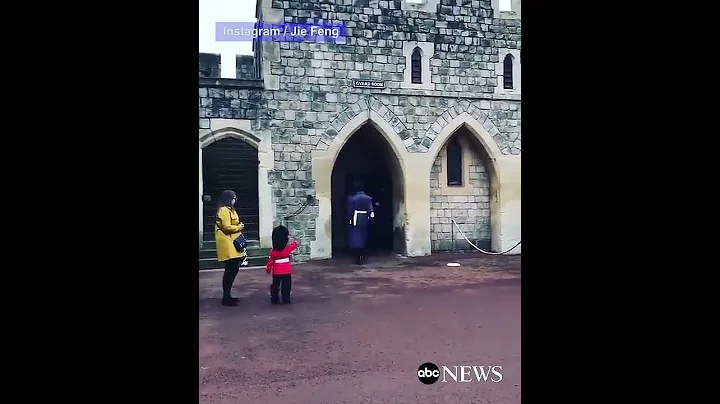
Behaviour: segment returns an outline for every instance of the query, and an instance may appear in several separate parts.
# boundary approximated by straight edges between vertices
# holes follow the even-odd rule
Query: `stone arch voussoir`
[[[466,112],[480,123],[495,142],[502,153],[506,155],[513,154],[520,154],[520,138],[519,134],[502,134],[483,110],[475,103],[470,102],[466,100],[461,100],[460,102],[444,111],[427,130],[422,138],[420,147],[422,152],[428,151],[434,141],[443,128],[456,117],[464,112]]]
[[[325,130],[315,146],[320,150],[327,150],[332,141],[348,122],[357,116],[370,110],[375,112],[390,125],[402,140],[405,147],[408,152],[415,144],[415,142],[403,121],[394,114],[392,110],[388,108],[379,100],[373,96],[361,98],[358,102],[348,107],[336,116],[327,129]]]
[[[250,133],[231,127],[226,127],[217,130],[202,134],[199,138],[199,146],[201,150],[211,144],[226,138],[235,138],[246,142],[259,151],[261,140],[260,138]]]

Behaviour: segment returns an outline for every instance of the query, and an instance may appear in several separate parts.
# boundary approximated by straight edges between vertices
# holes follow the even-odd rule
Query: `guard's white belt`
[[[357,218],[358,214],[367,214],[367,211],[362,211],[356,210],[354,211],[353,222],[353,223],[354,228],[357,224]]]
[[[289,263],[290,261],[290,259],[288,258],[282,258],[280,259],[276,259],[275,261],[276,265],[278,263]]]

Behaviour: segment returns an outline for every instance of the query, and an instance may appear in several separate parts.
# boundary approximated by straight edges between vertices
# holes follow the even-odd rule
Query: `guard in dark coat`
[[[357,181],[354,185],[354,193],[349,196],[347,200],[347,212],[349,228],[348,230],[347,245],[352,250],[358,264],[362,264],[365,257],[369,228],[369,224],[370,218],[374,218],[373,203],[372,198],[364,192],[362,182]]]

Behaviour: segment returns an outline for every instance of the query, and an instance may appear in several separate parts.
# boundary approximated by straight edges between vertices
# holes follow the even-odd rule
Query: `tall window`
[[[413,52],[411,58],[411,84],[422,84],[421,56],[421,52],[419,47],[416,47]]]
[[[503,89],[513,89],[513,57],[511,54],[507,54],[504,59],[503,64]]]
[[[457,136],[453,136],[448,143],[447,148],[447,184],[450,186],[463,186],[462,153],[462,147],[459,142]]]

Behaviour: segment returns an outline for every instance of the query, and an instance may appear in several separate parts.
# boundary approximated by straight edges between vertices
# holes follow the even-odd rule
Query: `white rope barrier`
[[[473,248],[482,253],[490,255],[500,255],[505,254],[511,251],[521,244],[520,240],[516,245],[509,249],[503,252],[490,252],[482,250],[469,240],[459,226],[455,221],[454,219],[451,219],[453,223],[457,229],[460,233],[460,234]]]

